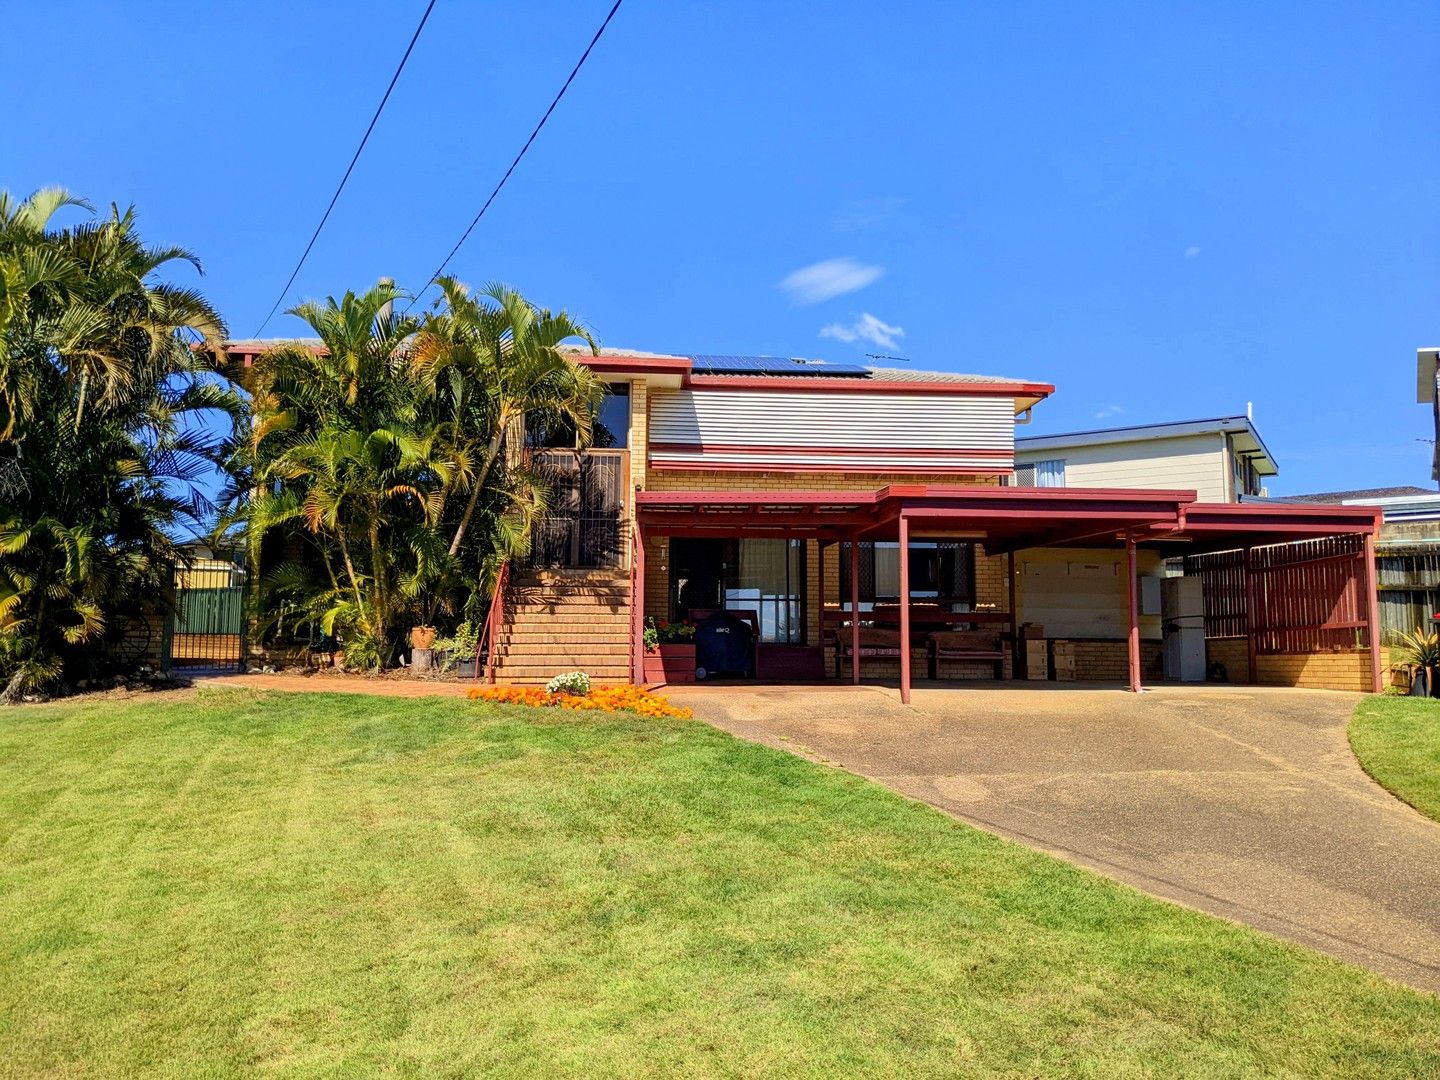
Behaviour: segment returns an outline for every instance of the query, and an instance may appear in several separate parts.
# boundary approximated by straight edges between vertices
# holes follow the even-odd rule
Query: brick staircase
[[[628,578],[610,575],[515,577],[507,587],[504,624],[498,634],[496,683],[542,685],[558,673],[581,669],[598,683],[623,683],[631,681],[631,588]]]

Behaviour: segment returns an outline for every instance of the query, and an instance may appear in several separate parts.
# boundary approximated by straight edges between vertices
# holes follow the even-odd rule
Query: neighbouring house
[[[592,449],[528,445],[531,463],[550,473],[553,506],[536,531],[527,564],[510,567],[487,631],[488,676],[500,682],[542,682],[561,671],[581,668],[602,681],[692,679],[705,660],[691,644],[646,653],[645,623],[704,619],[726,611],[757,640],[747,663],[722,664],[758,681],[897,680],[906,701],[914,678],[1107,680],[1132,686],[1163,675],[1173,626],[1202,615],[1232,680],[1365,690],[1381,685],[1380,652],[1374,636],[1373,546],[1381,515],[1373,507],[1236,503],[1275,468],[1252,426],[1242,418],[1155,426],[1109,450],[1099,432],[1072,446],[1016,437],[1016,424],[1054,392],[1044,381],[767,357],[660,354],[607,349],[597,356],[576,352],[609,386]],[[1182,564],[1203,583],[1184,595],[1166,584],[1167,568]],[[1043,482],[1038,462],[1060,459],[1064,486]],[[1166,471],[1162,462],[1192,458],[1196,467]],[[242,362],[264,343],[248,343],[231,358]]]
[[[1060,487],[1193,488],[1201,500],[1212,502],[1237,502],[1246,496],[1264,495],[1264,479],[1277,475],[1278,467],[1249,417],[1242,415],[1033,436],[1016,436],[1014,484],[1021,486]]]
[[[1277,502],[1370,507],[1382,511],[1383,520],[1376,548],[1382,641],[1392,642],[1398,634],[1420,627],[1433,628],[1433,617],[1440,612],[1440,492],[1411,485],[1307,494],[1272,500]]]

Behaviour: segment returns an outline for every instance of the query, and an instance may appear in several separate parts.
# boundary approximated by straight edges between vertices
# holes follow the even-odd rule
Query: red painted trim
[[[999,449],[958,448],[954,449],[883,447],[845,447],[825,445],[739,444],[711,444],[651,442],[649,446],[650,453],[734,453],[739,452],[793,454],[881,455],[888,454],[917,457],[986,457],[1013,458],[1013,450]]]
[[[1138,570],[1135,539],[1127,536],[1125,543],[1127,562],[1128,629],[1127,640],[1127,650],[1130,692],[1139,693],[1142,689],[1138,590]]]
[[[612,373],[659,374],[676,374],[687,377],[694,366],[688,358],[674,358],[623,356],[610,354],[598,356],[582,354],[572,354],[572,360],[597,372]]]
[[[900,639],[900,693],[902,704],[910,705],[911,693],[911,650],[909,578],[909,536],[907,519],[901,517],[898,529],[898,576]]]
[[[1374,534],[1366,534],[1364,538],[1363,563],[1363,585],[1366,597],[1366,617],[1372,677],[1372,691],[1378,694],[1384,691],[1384,670],[1381,643],[1381,632],[1375,538]]]
[[[841,505],[872,505],[878,501],[876,492],[866,491],[844,492],[762,490],[729,492],[723,491],[663,491],[648,490],[636,492],[636,506],[689,505],[698,502],[717,505],[755,503]]]
[[[844,393],[868,392],[932,394],[958,396],[1021,397],[1047,397],[1055,392],[1054,384],[1015,382],[980,382],[974,383],[944,382],[894,381],[873,378],[853,377],[692,375],[686,384],[695,389],[776,390],[791,392],[810,392],[814,391]]]
[[[851,667],[852,683],[857,686],[860,682],[860,631],[858,614],[860,610],[859,569],[858,565],[859,541],[852,536],[849,543],[851,588],[850,624],[851,634]],[[840,644],[837,638],[837,651]]]
[[[1013,469],[975,466],[901,465],[860,470],[818,463],[787,463],[765,462],[746,463],[668,462],[651,460],[648,467],[655,470],[704,472],[721,471],[804,473],[837,472],[841,475],[862,475],[866,473],[919,471],[935,475],[958,476],[1009,475]]]

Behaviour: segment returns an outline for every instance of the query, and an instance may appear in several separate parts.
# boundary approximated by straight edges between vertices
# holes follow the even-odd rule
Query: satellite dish
[[[1417,403],[1431,403],[1435,401],[1437,360],[1440,356],[1440,348],[1431,347],[1417,349]]]

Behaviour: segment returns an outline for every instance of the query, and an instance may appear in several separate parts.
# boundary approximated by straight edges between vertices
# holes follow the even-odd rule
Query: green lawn
[[[1381,785],[1428,816],[1440,820],[1440,699],[1377,696],[1364,699],[1347,728],[1351,745],[1363,768]]]
[[[548,1075],[959,1075],[1047,1076],[1434,1075],[1440,1068],[1440,1002],[1306,950],[1151,898],[963,825],[848,774],[735,740],[704,725],[497,708],[455,701],[236,693],[27,707],[0,711],[0,1075]]]

